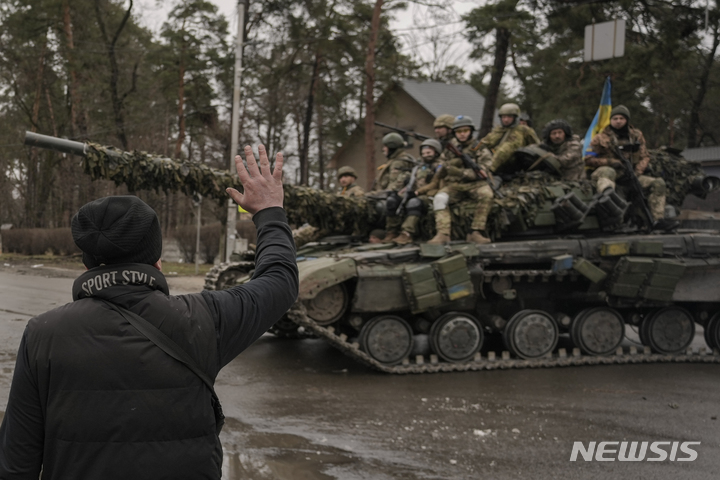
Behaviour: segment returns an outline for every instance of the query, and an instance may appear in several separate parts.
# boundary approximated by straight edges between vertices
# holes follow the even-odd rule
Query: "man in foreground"
[[[213,382],[219,371],[271,327],[296,300],[298,285],[294,245],[282,205],[282,154],[277,155],[273,173],[263,145],[259,146],[259,167],[249,147],[245,147],[247,171],[239,155],[234,159],[245,194],[228,188],[229,195],[253,216],[258,232],[255,273],[251,282],[228,290],[171,297],[161,269],[161,231],[154,211],[135,196],[107,197],[85,204],[72,221],[73,238],[83,252],[83,261],[89,270],[74,281],[73,302],[31,319],[20,343],[8,404],[0,431],[0,479],[45,479],[219,479],[222,474],[222,451],[212,389],[200,378],[203,374]],[[171,356],[130,321],[135,315],[166,337],[199,367],[199,374]]]

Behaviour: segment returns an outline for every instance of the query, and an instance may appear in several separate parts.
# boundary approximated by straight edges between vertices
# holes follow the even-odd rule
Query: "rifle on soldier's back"
[[[496,187],[489,175],[466,154],[462,152],[454,145],[449,141],[442,141],[442,146],[447,149],[456,156],[461,159],[465,168],[472,169],[478,179],[485,180],[492,190],[495,195],[499,198],[504,198],[504,196]],[[432,137],[395,127],[376,121],[375,125],[383,127],[405,135],[410,136],[419,140],[425,140]]]
[[[623,150],[636,151],[639,145],[635,144],[633,145],[615,146],[614,149],[627,173],[628,177],[630,178],[631,186],[636,198],[640,202],[641,211],[647,222],[648,229],[651,230],[654,224],[653,218],[646,199],[632,164],[623,154]]]

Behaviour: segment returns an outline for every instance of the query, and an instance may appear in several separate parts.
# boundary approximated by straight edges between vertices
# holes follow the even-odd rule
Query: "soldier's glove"
[[[477,176],[473,170],[471,169],[464,169],[463,172],[463,179],[469,181],[473,181],[477,180]]]
[[[453,166],[448,166],[444,168],[446,168],[448,175],[453,176],[463,176],[464,170],[461,168]]]

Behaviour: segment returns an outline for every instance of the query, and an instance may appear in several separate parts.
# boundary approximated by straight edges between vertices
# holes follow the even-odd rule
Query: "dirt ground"
[[[668,364],[582,367],[401,376],[381,374],[360,366],[319,340],[287,340],[265,335],[220,373],[216,386],[228,419],[221,437],[225,449],[224,478],[228,480],[302,479],[545,479],[566,478],[715,479],[720,468],[720,430],[717,418],[720,413],[720,365]],[[70,301],[71,284],[78,271],[41,267],[0,265],[0,411],[5,408],[17,347],[25,325],[32,316]],[[699,441],[695,462],[569,462],[574,441]],[[199,291],[203,283],[202,277],[168,278],[172,294]]]

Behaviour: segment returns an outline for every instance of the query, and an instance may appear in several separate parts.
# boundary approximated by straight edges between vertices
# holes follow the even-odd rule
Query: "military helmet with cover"
[[[430,138],[423,141],[420,146],[420,150],[422,153],[422,148],[424,147],[428,147],[432,148],[436,151],[438,155],[442,153],[443,148],[439,141],[438,141],[434,139]]]
[[[543,127],[542,136],[543,141],[547,144],[550,144],[550,133],[554,130],[561,129],[564,131],[566,140],[572,138],[572,131],[571,127],[568,122],[563,119],[554,119],[549,122]]]
[[[394,132],[390,132],[384,136],[382,141],[384,146],[386,146],[391,150],[400,148],[405,146],[405,142],[403,138],[400,134]]]
[[[513,103],[507,103],[502,105],[498,111],[498,116],[509,115],[517,117],[520,116],[521,112],[520,108],[517,104]]]
[[[444,127],[451,129],[453,128],[453,124],[455,120],[455,116],[448,114],[442,114],[435,119],[433,124],[433,128]]]
[[[355,170],[352,167],[348,166],[343,166],[338,169],[337,173],[337,177],[338,179],[344,176],[349,175],[357,179],[357,174]]]
[[[463,115],[459,115],[454,119],[453,126],[453,130],[463,127],[469,127],[474,130],[475,129],[472,118],[468,116]]]

